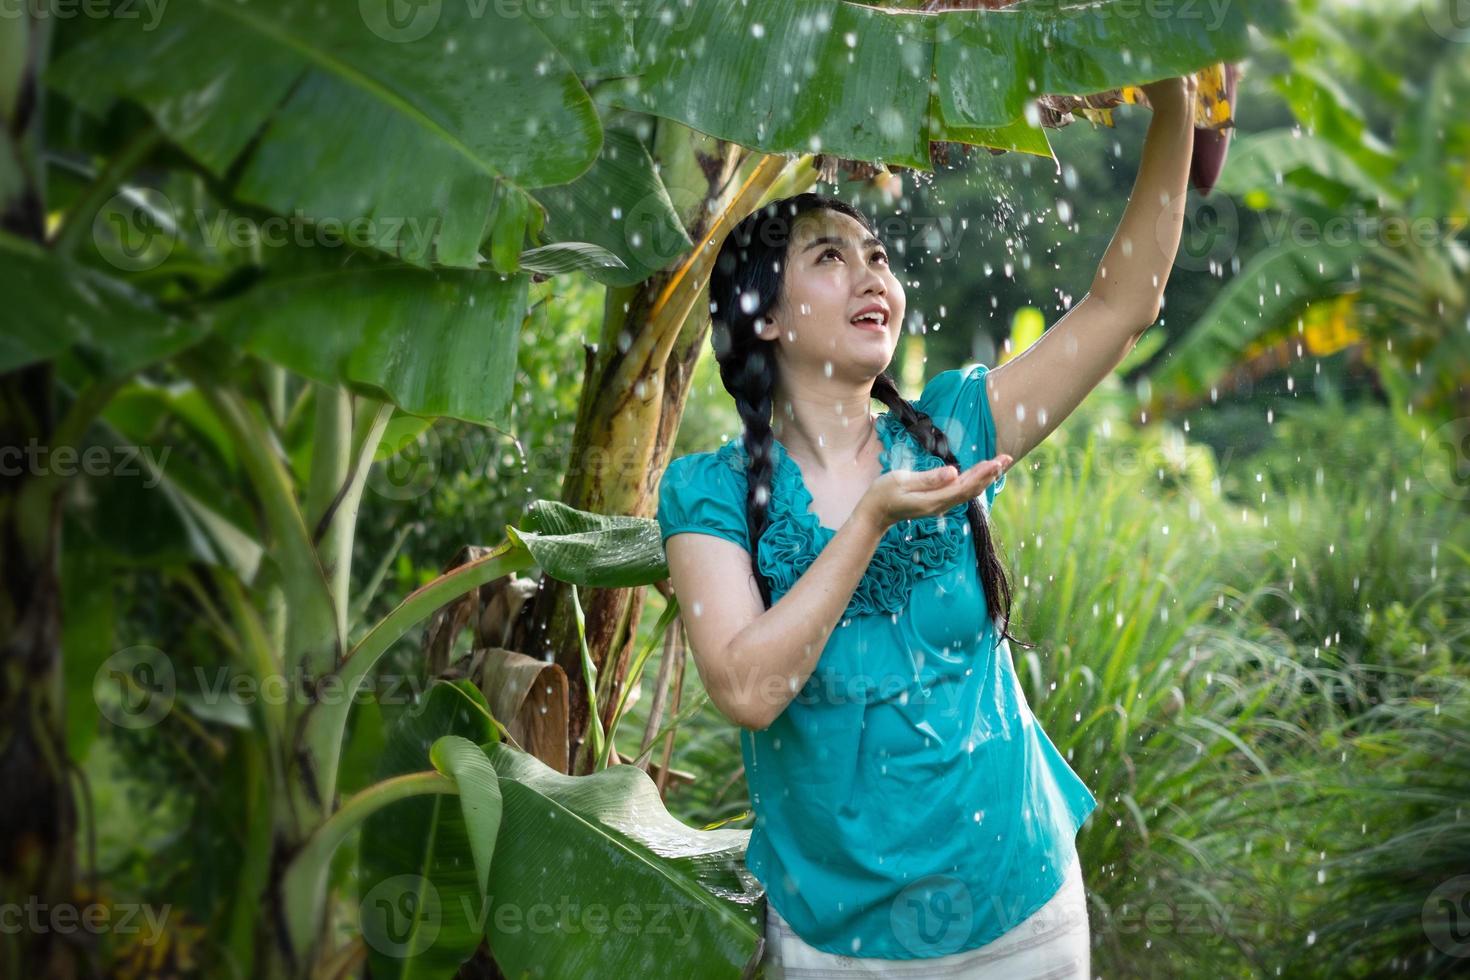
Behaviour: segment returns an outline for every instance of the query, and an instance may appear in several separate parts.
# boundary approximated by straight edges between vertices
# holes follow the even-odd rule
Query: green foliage
[[[362,505],[354,559],[355,593],[362,589],[383,560],[391,562],[386,583],[369,609],[378,616],[386,612],[393,596],[405,594],[431,579],[449,556],[468,543],[483,543],[488,529],[518,523],[532,500],[557,498],[569,468],[564,448],[573,438],[585,344],[594,335],[601,319],[604,287],[569,276],[531,285],[532,306],[517,346],[514,388],[503,430],[448,420],[420,427],[394,457],[381,460],[370,477]],[[392,655],[385,669],[399,676],[412,675],[418,637],[414,636]]]
[[[503,744],[489,747],[489,757],[500,777],[505,804],[500,850],[493,865],[490,890],[500,907],[489,909],[487,938],[503,970],[510,976],[557,977],[657,973],[676,961],[680,975],[695,977],[740,977],[762,933],[762,891],[742,864],[748,831],[691,829],[667,813],[649,776],[634,767],[620,764],[588,776],[570,778]]]
[[[499,17],[494,30],[478,30],[473,10],[462,5],[444,10],[438,31],[417,32],[419,17],[406,28],[373,16],[322,16],[314,5],[284,0],[225,3],[206,1],[175,11],[156,25],[125,17],[71,52],[50,73],[50,82],[97,113],[121,97],[146,105],[168,135],[218,177],[239,166],[237,196],[281,215],[299,209],[315,220],[378,216],[368,235],[371,245],[413,263],[475,268],[491,207],[505,192],[521,199],[521,189],[501,186],[503,178],[530,186],[568,181],[586,169],[596,155],[602,134],[595,108],[568,65],[529,18]],[[518,254],[526,227],[502,237]],[[457,59],[443,56],[446,35],[462,46]],[[537,139],[526,121],[545,129]],[[499,71],[473,70],[474,65],[499,67]]]
[[[1107,973],[1168,976],[1194,973],[1207,958],[1212,975],[1366,976],[1426,950],[1418,913],[1433,887],[1468,868],[1452,848],[1463,839],[1464,770],[1428,771],[1422,757],[1458,743],[1470,678],[1464,640],[1470,633],[1470,545],[1461,503],[1441,496],[1414,474],[1419,454],[1413,446],[1383,442],[1396,428],[1387,411],[1301,408],[1278,422],[1264,451],[1229,458],[1206,483],[1170,478],[1167,453],[1122,429],[1104,437],[1087,411],[1067,424],[1013,475],[1023,478],[996,506],[997,526],[1023,588],[1017,608],[1023,634],[1040,646],[1017,661],[1031,705],[1103,805],[1079,837]],[[1390,838],[1384,828],[1416,828]]]
[[[428,272],[405,267],[386,269],[367,267],[301,277],[275,279],[213,308],[218,327],[244,350],[328,385],[339,382],[369,393],[387,393],[404,412],[429,416],[448,416],[483,422],[498,418],[511,397],[512,376],[489,368],[513,361],[526,302],[527,280],[472,272]],[[421,345],[438,352],[433,359],[403,356]],[[328,332],[316,328],[329,320],[337,325]]]
[[[970,10],[918,16],[851,3],[751,3],[735,8],[661,0],[638,28],[639,44],[622,43],[617,20],[572,58],[575,65],[608,76],[639,80],[597,90],[600,101],[677,120],[701,131],[771,152],[821,152],[929,169],[929,140],[956,139],[1047,154],[1041,134],[1024,121],[1028,98],[1035,92],[1105,91],[1147,77],[1176,75],[1245,54],[1248,24],[1278,32],[1287,18],[1274,4],[1235,3],[1220,23],[1173,12],[1140,18],[1120,4],[1065,6],[1049,1],[1020,4],[1002,16],[976,16]],[[1148,66],[1137,66],[1134,49],[1150,52]],[[922,129],[906,125],[904,120],[925,120]],[[803,83],[798,91],[788,81],[793,73]],[[841,87],[829,89],[824,81],[841,78]],[[701,98],[705,92],[720,92],[714,101]]]
[[[149,296],[116,279],[55,258],[43,250],[8,234],[0,234],[0,288],[16,308],[28,314],[13,318],[0,341],[0,371],[8,372],[34,363],[52,360],[76,348],[96,375],[111,378],[124,377],[161,358],[177,353],[196,342],[206,330],[205,325],[175,317],[159,309]]]
[[[1255,134],[1237,142],[1218,190],[1240,197],[1251,210],[1238,214],[1230,201],[1223,204],[1231,247],[1247,219],[1258,219],[1270,244],[1249,257],[1244,269],[1217,294],[1187,337],[1171,348],[1151,380],[1174,396],[1194,401],[1267,343],[1285,341],[1292,357],[1303,357],[1303,339],[1316,355],[1310,305],[1340,295],[1350,300],[1344,326],[1399,408],[1404,432],[1415,431],[1415,410],[1447,421],[1465,412],[1470,344],[1463,324],[1470,315],[1470,296],[1463,284],[1470,271],[1470,249],[1465,238],[1470,136],[1458,110],[1470,93],[1470,56],[1463,45],[1435,34],[1433,16],[1399,18],[1391,24],[1349,16],[1339,21],[1307,14],[1302,24],[1333,60],[1363,62],[1362,46],[1385,32],[1424,49],[1428,73],[1423,85],[1400,85],[1375,93],[1393,107],[1392,144],[1374,134],[1353,96],[1319,69],[1278,87],[1298,119],[1298,126]],[[1281,40],[1285,52],[1301,53],[1301,39]]]
[[[499,815],[484,814],[484,826],[471,827],[459,802],[450,796],[436,795],[398,801],[368,818],[362,830],[358,909],[374,977],[433,977],[450,975],[479,945],[483,928],[478,913],[484,900],[483,880],[478,870],[484,844],[493,846]],[[493,740],[494,730],[484,698],[471,684],[435,684],[418,708],[401,716],[388,736],[377,772],[379,780],[431,769],[431,749],[447,736],[457,736],[475,745]],[[493,768],[480,783],[485,797],[498,797]],[[472,768],[461,748],[456,753],[462,766]],[[496,805],[487,799],[486,810],[493,811]]]
[[[667,566],[657,530],[647,519],[613,515],[601,515],[577,510],[555,501],[536,501],[519,528],[506,528],[511,540],[527,550],[540,568],[559,580],[586,586],[609,588],[649,585],[667,577]]]

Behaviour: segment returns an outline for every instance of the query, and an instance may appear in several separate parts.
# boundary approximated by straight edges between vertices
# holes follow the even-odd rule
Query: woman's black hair
[[[774,469],[772,418],[773,394],[779,369],[775,357],[776,341],[758,338],[755,325],[779,302],[792,229],[799,215],[822,208],[853,217],[875,237],[879,237],[864,212],[846,202],[816,193],[803,193],[768,203],[741,221],[723,240],[709,282],[712,337],[723,386],[733,396],[744,427],[743,441],[748,462],[746,512],[753,568],[765,607],[771,607],[771,586],[755,559],[759,542],[769,523],[769,507]],[[977,498],[967,504],[967,518],[976,546],[979,578],[984,588],[987,604],[1003,638],[1028,647],[1009,633],[1012,591]],[[883,371],[874,380],[871,396],[882,402],[928,452],[961,469],[944,433],[929,417],[900,396],[894,377]]]

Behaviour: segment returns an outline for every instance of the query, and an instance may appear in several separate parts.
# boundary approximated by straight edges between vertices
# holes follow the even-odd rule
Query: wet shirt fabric
[[[943,514],[901,522],[889,528],[806,684],[767,730],[741,730],[742,751],[755,819],[745,861],[781,917],[811,947],[843,955],[895,959],[941,956],[985,945],[1027,918],[1057,893],[1075,853],[1075,834],[1098,802],[1039,725],[1024,697],[1009,650],[988,611],[963,503]],[[749,548],[745,516],[746,458],[741,440],[672,461],[662,478],[657,515],[663,539],[685,532],[712,534]],[[797,464],[776,441],[770,525],[762,537],[756,562],[772,583],[772,603],[779,601],[837,532],[820,524]],[[945,432],[962,468],[995,456],[995,429],[984,387],[985,365],[942,372],[930,381],[915,404]],[[883,472],[943,466],[888,411],[877,417]],[[987,512],[1006,480],[1002,475],[980,498]]]

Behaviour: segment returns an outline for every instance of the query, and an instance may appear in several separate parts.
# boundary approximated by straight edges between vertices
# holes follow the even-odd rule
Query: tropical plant
[[[1392,449],[1387,472],[1328,465],[1325,479],[1304,449],[1326,458],[1361,458],[1392,428],[1388,410],[1367,410],[1350,426],[1333,407],[1304,408],[1266,453],[1218,459],[1168,424],[1127,428],[1128,394],[1112,380],[1013,474],[1022,493],[998,498],[995,517],[1005,528],[1019,593],[1016,626],[1037,648],[1017,657],[1018,675],[1038,720],[1100,801],[1077,841],[1087,875],[1097,967],[1104,975],[1320,976],[1451,973],[1456,963],[1452,911],[1465,890],[1465,698],[1469,692],[1470,548],[1461,503],[1426,490],[1403,492],[1403,462],[1419,455],[1412,445]]]
[[[1153,388],[1151,415],[1215,398],[1238,376],[1257,376],[1301,357],[1326,357],[1346,348],[1371,367],[1409,432],[1419,435],[1425,416],[1442,420],[1470,413],[1470,290],[1470,246],[1465,237],[1470,218],[1470,133],[1459,110],[1470,93],[1470,55],[1463,45],[1446,41],[1431,49],[1432,65],[1421,87],[1408,82],[1378,89],[1397,125],[1392,144],[1376,135],[1353,95],[1321,68],[1286,72],[1272,81],[1300,124],[1239,140],[1218,186],[1249,209],[1239,214],[1231,201],[1217,202],[1214,236],[1234,246],[1245,216],[1257,216],[1267,241],[1222,288],[1186,336],[1167,350],[1149,378]],[[1279,43],[1295,65],[1308,49],[1331,52],[1342,62],[1362,63],[1361,39],[1344,33],[1325,11],[1302,16],[1302,31]],[[1404,16],[1400,34],[1423,29],[1416,12]],[[1377,22],[1359,21],[1359,33],[1384,30]]]

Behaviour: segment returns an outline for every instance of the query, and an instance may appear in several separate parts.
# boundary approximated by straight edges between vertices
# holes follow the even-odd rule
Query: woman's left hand
[[[1188,108],[1192,111],[1198,89],[1198,79],[1192,74],[1162,79],[1140,86],[1147,98],[1150,106],[1155,112]]]

